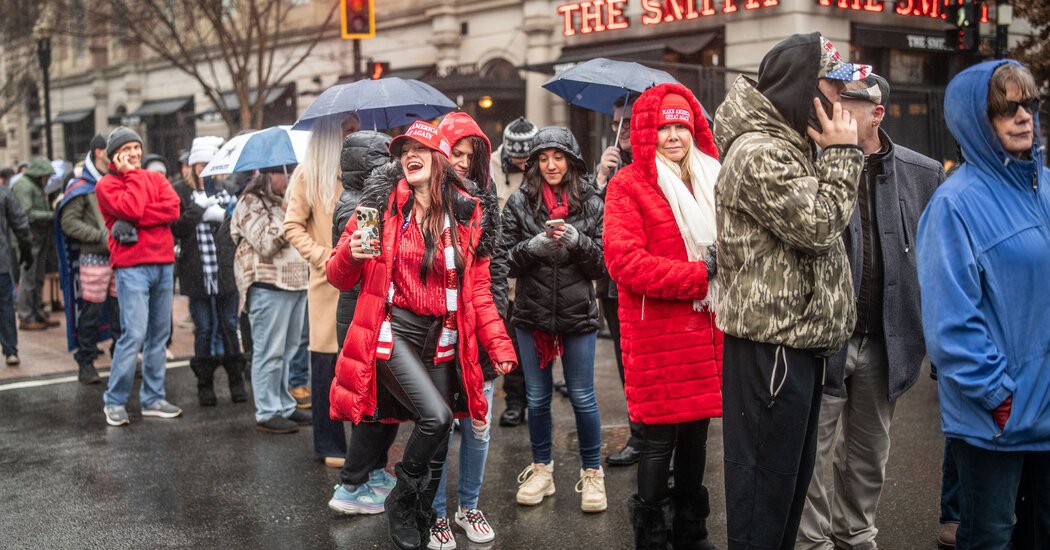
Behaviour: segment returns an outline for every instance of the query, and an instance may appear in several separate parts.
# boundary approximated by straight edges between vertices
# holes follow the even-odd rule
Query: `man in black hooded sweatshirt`
[[[715,115],[715,141],[724,156],[716,190],[718,226],[718,286],[717,325],[724,333],[723,403],[726,491],[729,549],[793,549],[814,464],[821,394],[826,358],[840,350],[854,327],[856,316],[850,270],[841,236],[854,209],[864,154],[857,145],[857,125],[837,101],[847,82],[867,76],[871,67],[843,62],[832,44],[817,33],[791,36],[773,48],[761,62],[758,81],[739,77]]]

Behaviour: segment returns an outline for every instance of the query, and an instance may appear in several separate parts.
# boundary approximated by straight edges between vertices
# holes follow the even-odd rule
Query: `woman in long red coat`
[[[607,188],[604,251],[608,270],[618,289],[626,396],[631,420],[643,424],[644,440],[638,472],[638,493],[630,498],[628,506],[637,548],[665,548],[670,542],[676,550],[713,548],[707,540],[708,493],[703,484],[709,418],[721,416],[721,359],[722,335],[715,327],[715,217],[714,186],[719,170],[715,145],[698,101],[686,87],[676,84],[663,84],[645,91],[634,104],[631,121],[633,163],[617,173]],[[674,457],[674,491],[667,488],[672,453]]]
[[[398,547],[415,549],[426,544],[435,518],[431,505],[439,482],[454,416],[470,416],[474,430],[483,433],[489,429],[482,369],[478,361],[478,344],[484,346],[500,375],[515,367],[517,358],[492,299],[488,254],[496,240],[496,229],[482,226],[497,219],[484,205],[472,183],[463,181],[449,166],[449,145],[436,128],[420,120],[390,143],[391,156],[399,159],[402,174],[388,170],[371,179],[360,204],[380,211],[381,233],[376,240],[352,218],[326,264],[328,281],[343,291],[361,282],[361,294],[336,367],[336,378],[331,389],[331,418],[350,422],[414,420],[415,427],[396,468],[397,484],[385,500],[391,538]]]

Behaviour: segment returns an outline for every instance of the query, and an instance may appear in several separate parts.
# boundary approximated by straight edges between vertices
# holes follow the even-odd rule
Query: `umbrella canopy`
[[[612,115],[614,101],[629,96],[635,97],[648,88],[658,84],[677,81],[667,72],[650,68],[637,63],[618,61],[602,58],[595,58],[570,68],[548,80],[543,87],[574,105],[593,111]]]
[[[212,161],[207,164],[201,173],[202,177],[246,171],[299,163],[305,155],[309,139],[309,132],[292,130],[290,126],[277,126],[233,137],[221,148]]]
[[[307,109],[293,127],[298,130],[310,128],[315,120],[323,117],[354,112],[359,116],[362,128],[385,129],[406,125],[421,119],[426,120],[439,117],[455,109],[457,105],[433,87],[416,80],[392,77],[375,80],[363,80],[331,87],[324,91]]]

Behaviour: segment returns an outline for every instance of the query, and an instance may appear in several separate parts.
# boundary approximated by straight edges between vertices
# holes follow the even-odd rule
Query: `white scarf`
[[[692,194],[681,178],[681,171],[677,164],[657,154],[656,159],[657,178],[658,184],[670,206],[684,242],[688,258],[692,262],[703,261],[708,247],[716,242],[717,237],[716,224],[714,187],[720,170],[720,163],[694,147],[688,157],[692,188]],[[709,280],[707,297],[702,300],[694,300],[694,311],[714,311],[718,301],[718,288],[715,280]]]

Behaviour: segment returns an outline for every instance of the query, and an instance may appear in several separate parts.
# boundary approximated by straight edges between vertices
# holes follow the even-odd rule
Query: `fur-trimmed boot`
[[[233,356],[228,355],[223,357],[222,362],[227,374],[231,398],[234,403],[241,403],[247,401],[247,394],[245,386],[244,374],[246,367],[246,358],[242,355],[238,354]]]
[[[190,367],[197,378],[198,398],[200,406],[216,406],[217,400],[213,385],[213,381],[214,371],[216,367],[216,360],[212,357],[205,357],[201,358],[195,357],[190,359]]]
[[[708,541],[708,531],[706,525],[706,521],[710,513],[709,494],[707,488],[702,486],[698,490],[692,491],[676,488],[672,490],[673,513],[672,546],[675,550],[716,550],[715,546]]]
[[[400,550],[414,550],[426,545],[428,538],[422,538],[419,527],[422,502],[426,501],[424,494],[431,478],[429,468],[425,470],[422,476],[417,477],[409,476],[404,470],[402,464],[398,463],[395,467],[397,483],[384,502],[384,509],[387,516],[389,534],[392,541]],[[426,535],[429,537],[429,527]]]
[[[669,544],[672,524],[672,514],[670,502],[666,500],[661,503],[653,504],[644,503],[636,493],[628,498],[628,510],[630,522],[633,528],[636,550],[666,550],[670,548]]]

